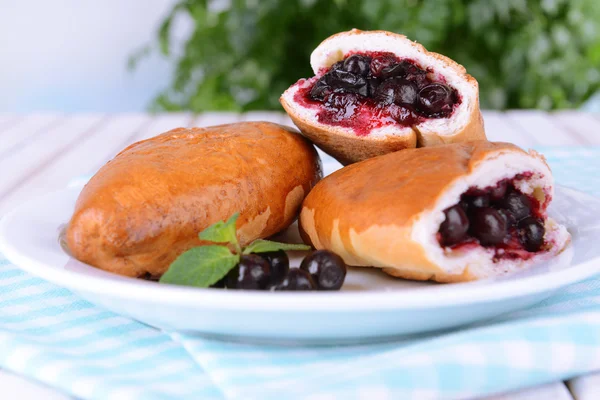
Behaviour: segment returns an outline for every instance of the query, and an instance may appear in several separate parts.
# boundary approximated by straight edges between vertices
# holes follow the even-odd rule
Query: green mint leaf
[[[220,221],[210,226],[203,231],[199,235],[199,239],[209,241],[216,243],[229,243],[238,246],[238,242],[236,234],[236,222],[239,216],[239,213],[234,213],[226,222]]]
[[[183,253],[172,263],[167,271],[160,279],[159,283],[164,283],[205,288],[214,284],[224,277],[239,262],[240,256],[232,253],[227,247],[218,245],[207,245],[193,248]]]
[[[254,241],[250,244],[243,250],[243,254],[258,253],[271,252],[281,250],[287,251],[292,250],[310,250],[311,247],[303,244],[294,244],[282,243],[266,240],[259,239]]]

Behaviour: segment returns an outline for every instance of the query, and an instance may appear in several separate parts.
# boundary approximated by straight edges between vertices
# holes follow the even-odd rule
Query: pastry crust
[[[417,137],[415,133],[412,129],[407,130],[405,134],[392,136],[367,138],[359,136],[343,128],[335,126],[329,126],[321,124],[314,124],[300,117],[294,116],[292,106],[282,97],[281,102],[284,108],[294,123],[306,137],[325,152],[331,155],[343,165],[348,165],[355,162],[392,152],[410,148],[415,148],[417,144]]]
[[[179,128],[129,146],[98,171],[81,192],[66,234],[67,243],[72,255],[81,261],[105,270],[127,276],[137,277],[147,274],[156,277],[161,276],[178,255],[190,248],[201,244],[198,233],[215,222],[227,219],[236,212],[240,213],[237,225],[240,240],[244,245],[255,239],[267,237],[286,228],[295,220],[305,196],[322,176],[320,161],[313,146],[293,129],[266,122],[246,122],[205,128]]]
[[[550,171],[543,158],[536,153],[527,153],[511,143],[471,142],[408,150],[377,157],[344,168],[323,179],[305,199],[300,217],[302,237],[318,249],[328,249],[341,255],[349,265],[379,267],[391,275],[408,279],[459,282],[497,275],[518,269],[545,255],[553,255],[562,250],[570,237],[565,229],[546,218],[547,240],[552,247],[527,261],[492,261],[493,253],[482,246],[450,254],[438,244],[436,235],[444,216],[443,210],[458,203],[461,194],[471,186],[488,187],[502,179],[511,178],[521,173],[532,173],[531,177],[521,181],[519,189],[538,198],[543,214],[552,198],[553,183]]]
[[[483,117],[479,109],[479,102],[477,99],[476,109],[469,113],[469,120],[464,127],[455,131],[450,135],[442,135],[437,132],[435,128],[429,128],[425,126],[417,125],[413,126],[413,128],[417,133],[417,147],[429,147],[439,145],[455,143],[460,143],[481,140],[486,140]]]
[[[485,140],[484,124],[479,107],[478,82],[468,74],[463,66],[440,54],[428,51],[421,45],[401,35],[385,31],[362,31],[354,29],[333,35],[321,43],[311,55],[311,65],[316,76],[321,76],[332,64],[343,59],[349,52],[374,51],[391,52],[402,58],[412,59],[424,68],[432,68],[435,75],[457,89],[461,97],[461,103],[449,118],[431,119],[411,127],[392,125],[372,131],[368,136],[357,136],[352,129],[319,123],[316,118],[317,109],[309,109],[295,102],[294,97],[299,88],[312,84],[313,80],[301,80],[284,92],[280,100],[283,107],[296,125],[311,141],[345,165],[372,157],[407,148],[422,147],[475,140]]]

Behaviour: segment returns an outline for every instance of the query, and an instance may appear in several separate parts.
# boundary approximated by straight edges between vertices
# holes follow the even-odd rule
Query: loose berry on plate
[[[226,277],[223,278],[214,284],[210,286],[213,288],[225,288],[226,284]]]
[[[262,290],[267,288],[270,280],[270,267],[267,261],[261,257],[255,254],[250,254],[246,255],[242,255],[239,264],[229,272],[226,278],[226,287],[233,289]]]
[[[316,284],[319,290],[339,290],[343,285],[347,270],[346,265],[340,256],[330,251],[324,250],[318,250],[305,257],[301,264],[300,269],[308,272]]]
[[[291,268],[281,282],[272,289],[278,291],[305,291],[312,290],[316,289],[316,285],[309,273],[303,270],[296,268]]]
[[[260,253],[258,255],[264,259],[269,263],[270,267],[270,284],[274,285],[282,281],[289,270],[289,259],[285,251],[279,250],[280,251]]]

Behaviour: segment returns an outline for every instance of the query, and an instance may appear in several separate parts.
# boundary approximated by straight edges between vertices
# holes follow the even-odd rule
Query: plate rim
[[[110,279],[100,276],[95,276],[54,266],[50,266],[37,258],[21,253],[11,242],[9,229],[23,210],[50,197],[67,195],[75,191],[80,191],[82,187],[69,187],[31,199],[12,210],[0,219],[0,252],[13,264],[27,272],[53,283],[73,290],[126,299],[166,305],[194,304],[202,308],[230,310],[296,311],[327,312],[335,311],[342,312],[444,308],[469,304],[480,304],[520,298],[554,291],[600,273],[600,256],[591,259],[568,268],[515,280],[497,281],[482,285],[480,281],[439,285],[435,290],[385,291],[366,291],[330,292],[278,292],[278,302],[273,302],[273,292],[220,290],[172,285],[159,285],[155,283],[113,274]],[[562,185],[555,185],[561,188],[598,199],[594,196]],[[95,267],[76,261],[91,268]],[[56,246],[60,248],[57,239]]]

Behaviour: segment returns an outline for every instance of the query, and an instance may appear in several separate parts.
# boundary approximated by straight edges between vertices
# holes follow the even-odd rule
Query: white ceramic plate
[[[548,297],[556,290],[600,272],[600,247],[597,242],[600,232],[600,200],[567,188],[558,188],[551,213],[561,223],[566,224],[573,237],[572,245],[555,260],[538,265],[527,271],[498,279],[447,285],[396,280],[374,269],[350,269],[342,292],[258,292],[180,287],[122,277],[99,270],[70,258],[59,245],[59,230],[69,220],[80,188],[71,188],[36,199],[19,207],[0,221],[0,249],[8,259],[25,270],[54,283],[71,289],[90,301],[153,326],[167,329],[238,338],[265,340],[295,340],[326,343],[337,342],[384,340],[390,337],[447,328],[478,321],[531,305]],[[298,238],[295,224],[285,235]],[[292,261],[297,265],[300,258],[298,254]]]

